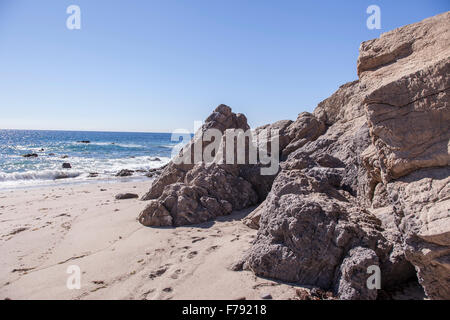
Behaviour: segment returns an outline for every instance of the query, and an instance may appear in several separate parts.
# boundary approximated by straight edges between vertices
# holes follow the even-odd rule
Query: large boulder
[[[325,289],[333,289],[338,293],[345,291],[346,298],[370,299],[376,297],[376,293],[366,290],[343,291],[342,287],[350,287],[357,282],[353,277],[361,278],[361,273],[343,271],[346,277],[336,277],[335,273],[353,248],[360,247],[375,253],[377,264],[379,259],[387,267],[383,271],[389,266],[389,255],[392,250],[392,246],[383,235],[380,221],[368,211],[358,207],[353,196],[341,187],[342,178],[345,174],[344,168],[322,166],[307,154],[297,151],[283,164],[283,170],[278,175],[266,200],[258,208],[260,222],[250,221],[259,225],[258,237],[246,257],[246,267],[261,276],[321,287]],[[331,158],[329,163],[334,164]],[[249,217],[246,222],[250,224]]]
[[[242,114],[237,114],[233,113],[230,107],[222,104],[217,107],[211,115],[207,118],[205,122],[192,139],[184,149],[184,153],[180,152],[165,168],[161,174],[153,183],[148,193],[143,196],[141,200],[147,200],[156,199],[162,194],[165,187],[171,184],[183,181],[187,172],[193,168],[195,164],[194,153],[195,144],[201,144],[201,150],[204,150],[209,144],[215,142],[213,141],[209,142],[203,139],[203,134],[209,129],[214,129],[218,130],[222,133],[224,133],[226,129],[241,129],[245,131],[249,129],[246,117]]]
[[[205,150],[212,143],[201,139],[208,128],[217,129],[223,133],[230,129],[248,130],[246,116],[233,113],[229,107],[222,105],[217,108],[187,146],[186,151],[172,161],[155,181],[142,200],[151,200],[138,219],[146,226],[176,226],[203,222],[236,210],[260,204],[244,221],[249,227],[258,229],[258,235],[250,249],[233,269],[246,268],[261,276],[332,290],[340,299],[377,299],[377,291],[366,286],[370,266],[380,267],[382,290],[401,285],[416,277],[429,298],[450,300],[450,165],[449,141],[450,137],[450,11],[415,24],[396,29],[361,45],[357,66],[359,79],[341,86],[333,95],[319,104],[313,113],[301,113],[295,121],[283,120],[257,128],[244,147],[245,154],[253,147],[280,157],[280,164],[272,175],[267,176],[260,173],[265,164],[255,163],[228,164],[220,160],[212,163],[180,161],[180,157],[192,160],[195,147]],[[220,159],[227,145],[222,138],[215,160]],[[277,129],[279,134],[260,139],[267,131]],[[278,154],[273,150],[278,142]]]
[[[415,266],[419,280],[428,296],[437,299],[441,298],[450,299],[450,207],[449,175],[450,153],[449,149],[450,131],[450,11],[418,23],[406,26],[382,35],[379,39],[368,41],[362,44],[358,61],[358,70],[361,84],[368,88],[364,102],[373,145],[363,153],[363,162],[374,182],[378,183],[373,191],[373,205],[383,212],[383,207],[394,216],[406,258]]]
[[[404,248],[407,259],[416,267],[419,281],[429,298],[442,299],[450,299],[450,166],[441,168],[437,167],[419,170],[388,184],[387,191],[392,200],[395,212],[400,218],[398,222],[404,241]]]
[[[329,98],[320,103],[309,120],[302,123],[315,127],[303,142],[301,138],[290,142],[285,149],[286,161],[281,163],[282,170],[277,176],[265,201],[243,221],[249,226],[259,229],[257,238],[245,257],[243,265],[258,275],[331,289],[342,299],[376,299],[377,291],[366,289],[367,269],[372,263],[380,267],[383,289],[409,281],[416,271],[418,280],[430,298],[449,299],[450,277],[449,143],[450,135],[450,13],[448,12],[418,23],[394,30],[361,45],[357,68],[359,80],[343,85]],[[321,123],[325,124],[325,132],[321,132]],[[306,132],[299,126],[297,132]]]
[[[228,165],[225,154],[227,147],[225,134],[229,130],[237,129],[243,133],[250,132],[245,115],[233,113],[228,106],[220,105],[208,118],[189,143],[167,166],[161,174],[154,182],[149,191],[142,199],[147,200],[153,200],[139,216],[139,221],[146,226],[176,226],[200,223],[213,219],[218,216],[229,214],[234,210],[239,210],[255,205],[266,198],[278,170],[278,162],[274,174],[262,175],[261,170],[266,165],[259,163],[250,163],[248,155],[251,145],[258,151],[263,147],[270,155],[274,139],[281,140],[283,148],[290,141],[284,132],[292,121],[282,121],[276,124],[259,128],[249,135],[249,139],[244,145],[245,161],[242,163],[234,162]],[[217,142],[218,146],[211,162],[201,160],[196,162],[194,153],[197,147],[203,153],[211,144]],[[204,137],[210,129],[217,129],[222,135],[219,141],[210,141]],[[279,130],[277,135],[265,135],[264,130]],[[238,145],[235,142],[233,151],[236,156]],[[281,152],[278,147],[276,161]],[[258,139],[264,135],[265,139]]]

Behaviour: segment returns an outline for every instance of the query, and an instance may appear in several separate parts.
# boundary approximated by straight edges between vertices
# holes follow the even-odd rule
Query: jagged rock
[[[359,246],[371,249],[384,257],[388,255],[390,247],[380,231],[380,222],[370,213],[354,207],[348,203],[350,195],[345,191],[337,188],[335,178],[330,179],[331,185],[324,181],[324,177],[328,175],[332,176],[336,174],[326,168],[320,170],[316,167],[302,170],[296,169],[282,171],[277,177],[270,193],[263,206],[260,223],[260,227],[257,238],[246,259],[250,270],[261,276],[275,278],[291,282],[317,286],[327,289],[335,286],[334,271],[338,268],[350,249]]]
[[[373,144],[362,155],[365,166],[377,184],[373,194],[373,206],[396,217],[394,221],[406,257],[416,268],[419,280],[428,296],[435,299],[450,299],[450,227],[449,196],[450,154],[449,150],[450,130],[450,11],[384,34],[378,39],[365,42],[361,46],[358,68],[361,84],[367,88],[367,95],[364,100],[368,123]]]
[[[387,188],[394,205],[394,210],[399,217],[398,225],[404,240],[404,248],[407,259],[413,263],[417,270],[419,281],[428,297],[436,299],[450,299],[450,177],[450,167],[438,168],[422,169],[388,184]]]
[[[379,261],[378,257],[374,251],[368,248],[356,247],[349,251],[348,255],[346,257],[342,262],[337,273],[337,281],[335,287],[335,293],[343,300],[375,300],[377,297],[377,293],[376,289],[369,289],[367,286],[367,271],[370,266],[379,266]]]
[[[312,141],[316,139],[325,132],[326,127],[324,122],[320,120],[313,115],[307,112],[302,112],[298,117],[296,121],[291,123],[287,129],[286,128],[287,135],[284,139],[289,142],[285,144],[287,145],[280,144],[280,148],[282,151],[282,155],[285,159],[291,152],[296,150],[304,145],[308,142]]]
[[[301,113],[295,121],[280,121],[257,128],[255,132],[257,148],[266,148],[266,142],[258,139],[266,130],[279,129],[279,136],[269,136],[269,153],[274,142],[279,141],[281,161],[278,173],[268,177],[257,174],[262,164],[242,165],[170,162],[143,198],[151,202],[138,218],[142,224],[151,226],[192,224],[205,221],[262,202],[243,222],[259,231],[253,245],[241,260],[233,265],[232,270],[251,270],[258,275],[332,290],[342,299],[376,299],[377,291],[366,288],[367,267],[377,264],[381,270],[381,280],[383,289],[409,282],[416,274],[428,297],[435,299],[450,299],[450,189],[450,158],[448,142],[450,138],[450,11],[418,23],[394,30],[361,45],[357,66],[359,79],[341,86],[332,96],[319,104],[313,113]],[[188,149],[201,142],[202,151],[210,143],[198,139],[207,128],[215,128],[223,132],[230,128],[249,129],[245,116],[232,113],[229,107],[222,105],[216,109],[190,143]],[[192,153],[182,155],[192,159]],[[222,149],[227,146],[221,141]]]
[[[198,223],[207,221],[218,216],[230,214],[233,210],[237,210],[251,206],[257,203],[258,197],[251,184],[237,175],[239,171],[233,166],[221,165],[213,163],[209,164],[200,163],[195,165],[193,169],[188,172],[184,181],[166,186],[161,196],[156,201],[166,208],[172,218],[170,221],[175,226]],[[140,216],[152,215],[151,208],[155,208],[153,203],[150,208],[146,208]],[[143,220],[145,225],[151,226],[155,222],[156,218]]]
[[[420,282],[428,296],[435,299],[449,299],[450,269],[449,155],[448,143],[450,136],[450,58],[450,12],[392,31],[361,45],[358,66],[359,80],[343,85],[329,98],[320,103],[312,115],[300,116],[313,122],[312,133],[307,140],[293,139],[283,151],[286,157],[265,201],[244,220],[247,225],[259,229],[257,238],[242,264],[262,276],[318,286],[327,289],[333,288],[341,299],[375,299],[376,292],[367,290],[365,272],[369,264],[379,264],[382,272],[382,286],[387,287],[407,282],[414,276],[414,265]]]
[[[151,200],[145,209],[141,213],[138,218],[138,221],[142,224],[148,226],[172,226],[172,218],[168,210],[157,200]]]
[[[255,129],[255,134],[257,135],[261,134],[264,130],[270,131],[271,130],[279,130],[279,150],[283,150],[291,141],[293,137],[290,137],[290,133],[292,136],[292,129],[290,129],[291,125],[292,125],[293,121],[289,120],[281,120],[274,123],[261,126]]]
[[[147,200],[156,200],[161,206],[156,206],[153,201],[141,214],[138,221],[148,226],[169,224],[176,226],[199,223],[212,219],[218,216],[229,214],[234,210],[239,210],[256,204],[258,200],[258,195],[251,183],[240,176],[240,165],[235,164],[207,163],[202,162],[194,163],[193,151],[197,143],[203,151],[211,142],[202,140],[203,134],[209,129],[217,129],[222,133],[229,129],[240,129],[244,131],[249,129],[245,115],[233,113],[228,106],[220,105],[215,110],[208,118],[182,153],[169,163],[161,174],[153,183],[150,190],[142,199]],[[163,206],[172,218],[168,220],[166,215],[161,213]],[[165,222],[158,222],[159,216]]]
[[[183,181],[187,172],[195,166],[193,154],[194,146],[197,144],[202,143],[201,150],[213,142],[203,141],[203,133],[210,129],[216,129],[223,133],[227,129],[235,128],[236,129],[241,129],[245,131],[249,129],[245,116],[241,114],[236,114],[231,111],[231,108],[225,105],[219,105],[208,118],[190,142],[184,149],[185,153],[179,155],[167,165],[162,173],[153,183],[148,193],[143,196],[141,200],[149,200],[158,198],[162,193],[165,187],[171,184]],[[183,161],[183,159],[189,159],[189,161]]]
[[[262,210],[265,205],[265,202],[263,202],[256,208],[247,216],[243,219],[243,223],[249,227],[250,228],[258,230],[260,225],[259,223],[261,216]]]

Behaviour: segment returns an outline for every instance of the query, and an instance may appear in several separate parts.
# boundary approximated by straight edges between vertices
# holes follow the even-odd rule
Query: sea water
[[[0,130],[0,189],[5,189],[43,185],[62,184],[81,182],[94,182],[99,180],[116,181],[122,179],[115,176],[122,169],[135,170],[133,177],[128,179],[144,179],[146,171],[153,168],[158,168],[169,162],[172,155],[172,150],[180,142],[171,140],[171,133],[143,133],[109,132],[52,131],[25,130]],[[70,163],[72,169],[63,169],[63,163]],[[37,154],[37,157],[23,157],[27,154]],[[83,143],[79,141],[88,141],[91,143]],[[92,178],[92,173],[98,174]]]

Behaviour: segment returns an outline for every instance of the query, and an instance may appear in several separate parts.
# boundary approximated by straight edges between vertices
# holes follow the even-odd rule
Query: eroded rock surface
[[[327,125],[326,132],[313,141],[307,141],[292,148],[266,199],[244,222],[250,227],[259,228],[258,238],[244,259],[243,266],[262,276],[317,286],[334,291],[341,299],[373,299],[377,297],[376,290],[368,290],[365,282],[368,276],[365,272],[371,263],[380,266],[383,288],[407,282],[415,272],[428,297],[436,299],[449,299],[450,277],[450,207],[449,178],[450,100],[448,95],[450,86],[450,14],[448,12],[415,24],[398,29],[362,44],[358,61],[359,80],[341,86],[337,92],[317,106],[314,117]]]
[[[374,265],[380,267],[382,288],[401,285],[416,276],[429,298],[450,300],[450,146],[450,11],[415,24],[396,29],[361,45],[357,67],[359,79],[341,86],[332,96],[319,104],[313,113],[302,112],[295,121],[280,121],[255,129],[256,135],[271,129],[279,130],[280,171],[270,176],[259,175],[261,164],[230,165],[221,163],[169,164],[155,181],[143,200],[152,200],[139,217],[139,222],[149,226],[174,226],[203,222],[245,207],[260,205],[242,222],[259,231],[252,247],[232,269],[251,269],[256,275],[313,286],[332,291],[341,299],[377,299],[377,291],[366,287],[367,268]],[[223,131],[234,128],[248,130],[246,116],[233,113],[229,107],[220,105],[207,120],[199,133],[211,127]],[[194,136],[189,146],[199,143]],[[201,141],[202,150],[209,144]]]

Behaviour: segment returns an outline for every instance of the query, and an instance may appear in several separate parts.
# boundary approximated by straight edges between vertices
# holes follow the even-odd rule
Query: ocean
[[[125,179],[148,179],[145,175],[145,171],[162,166],[170,161],[173,149],[178,142],[171,141],[171,133],[143,133],[109,132],[55,131],[21,130],[0,130],[0,189],[10,189],[33,186],[103,181],[117,181]],[[136,171],[132,177],[122,178],[114,176],[122,169],[127,169]],[[70,163],[71,169],[63,169],[63,163]],[[27,154],[37,154],[37,157],[23,157]],[[88,141],[91,143],[83,143],[79,141]],[[92,172],[98,175],[93,177]]]

